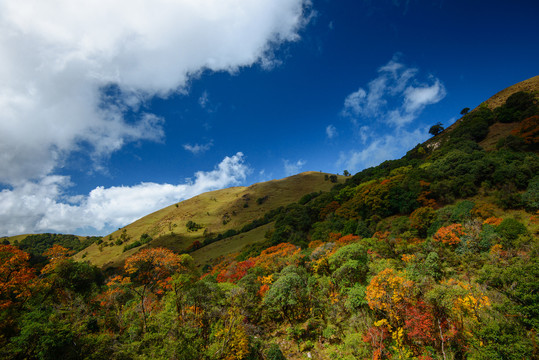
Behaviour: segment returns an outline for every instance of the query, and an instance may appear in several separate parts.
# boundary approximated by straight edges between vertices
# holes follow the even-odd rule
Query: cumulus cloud
[[[0,129],[3,138],[0,144],[0,183],[19,185],[32,178],[38,187],[40,180],[52,174],[72,151],[91,149],[92,157],[98,159],[120,149],[127,142],[142,140],[159,141],[164,137],[161,118],[143,111],[144,102],[155,96],[166,97],[175,92],[188,90],[189,81],[205,70],[236,72],[242,67],[258,63],[268,68],[275,60],[273,50],[284,42],[297,40],[299,31],[309,18],[306,10],[311,3],[307,0],[187,0],[177,1],[155,0],[151,1],[105,0],[84,1],[54,0],[45,2],[34,0],[8,0],[0,2]],[[125,116],[128,111],[135,111],[135,120]]]
[[[289,161],[289,160],[284,159],[286,160],[283,160],[285,173],[286,176],[289,176],[297,174],[301,171],[302,167],[307,163],[305,161],[301,159],[294,163]]]
[[[0,234],[11,235],[24,233],[49,231],[60,232],[71,232],[82,228],[93,229],[98,231],[111,230],[128,224],[145,215],[176,202],[189,198],[201,193],[239,184],[244,181],[250,170],[244,162],[244,157],[241,152],[233,156],[224,158],[213,171],[199,171],[194,174],[194,180],[181,184],[160,184],[147,182],[132,186],[97,187],[87,195],[68,198],[63,195],[65,188],[70,185],[69,178],[64,176],[46,176],[38,182],[28,182],[0,192]]]
[[[213,141],[211,141],[205,144],[196,144],[192,145],[188,144],[184,144],[183,147],[186,150],[196,155],[203,153],[209,150],[213,145]]]
[[[331,124],[326,127],[326,134],[328,138],[328,139],[332,139],[337,136],[337,130],[335,126]]]
[[[368,84],[367,89],[361,88],[345,97],[342,115],[351,118],[354,122],[363,121],[380,121],[392,126],[401,127],[410,123],[418,117],[427,105],[435,104],[444,98],[446,94],[445,88],[439,79],[431,76],[423,83],[418,78],[418,69],[408,67],[399,61],[399,56],[397,55],[385,65],[378,69],[378,76]]]

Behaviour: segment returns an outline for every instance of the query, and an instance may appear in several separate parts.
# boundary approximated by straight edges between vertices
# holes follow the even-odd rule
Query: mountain
[[[328,192],[335,184],[327,179],[329,174],[307,172],[279,180],[275,180],[246,187],[235,187],[206,193],[173,205],[148,215],[104,237],[102,242],[93,244],[73,257],[78,260],[84,260],[102,267],[116,267],[122,264],[125,259],[145,247],[164,247],[177,251],[189,251],[199,265],[215,263],[217,259],[230,254],[240,252],[245,245],[264,242],[264,235],[273,227],[265,222],[263,228],[256,226],[248,231],[240,231],[244,226],[262,217],[270,211],[297,201],[307,194],[321,191]],[[442,132],[411,150],[403,159],[386,162],[380,166],[365,170],[384,168],[390,164],[405,163],[414,157],[416,162],[432,156],[425,152],[426,148],[430,152],[446,153],[452,149],[462,147],[463,141],[478,143],[479,148],[489,151],[495,150],[500,141],[505,139],[521,125],[522,121],[495,121],[496,109],[502,109],[506,101],[512,95],[524,92],[531,93],[539,91],[539,75],[512,86],[497,93]],[[337,181],[342,184],[346,177],[338,176]],[[357,184],[358,174],[349,180]],[[467,197],[465,193],[457,193],[456,197]],[[532,125],[537,126],[537,118]]]
[[[310,172],[271,182],[210,192],[157,211],[97,241],[70,259],[64,246],[54,246],[46,251],[47,262],[34,265],[27,253],[12,245],[0,245],[0,358],[175,359],[462,359],[537,359],[539,322],[539,92],[537,77],[504,90],[471,111],[463,111],[463,117],[442,132],[438,124],[432,138],[408,151],[402,158],[387,161],[348,177]]]

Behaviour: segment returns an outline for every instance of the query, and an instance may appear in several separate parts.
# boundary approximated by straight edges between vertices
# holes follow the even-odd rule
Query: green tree
[[[298,274],[298,269],[291,265],[282,270],[278,280],[273,283],[264,298],[263,303],[270,314],[276,315],[281,317],[292,324],[299,320],[304,316],[308,309],[308,300],[307,283],[306,279]]]
[[[438,135],[440,133],[444,130],[444,127],[441,125],[443,124],[439,122],[434,125],[430,127],[429,131],[429,135],[430,134],[434,136]]]

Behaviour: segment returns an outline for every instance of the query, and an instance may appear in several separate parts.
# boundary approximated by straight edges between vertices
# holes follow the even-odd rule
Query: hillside
[[[65,248],[53,247],[43,268],[33,268],[25,252],[11,245],[3,245],[0,256],[9,266],[0,267],[0,282],[0,358],[172,359],[296,359],[412,359],[416,360],[477,359],[539,359],[537,340],[539,325],[539,91],[535,78],[496,94],[492,99],[466,114],[452,126],[411,150],[400,159],[390,160],[349,177],[326,180],[327,174],[310,172],[271,182],[210,192],[157,211],[117,231],[70,258]]]
[[[95,265],[107,267],[119,265],[129,256],[138,251],[140,246],[124,252],[124,247],[131,244],[140,239],[143,234],[147,234],[152,238],[151,247],[164,246],[179,251],[184,250],[195,241],[203,242],[205,238],[222,234],[230,230],[238,230],[248,223],[263,216],[269,211],[300,200],[302,196],[313,192],[328,191],[337,183],[344,181],[345,176],[337,176],[336,183],[326,179],[331,175],[317,172],[306,172],[286,178],[255,184],[248,187],[234,187],[202,194],[152,213],[104,237],[101,244],[94,244],[74,256],[75,259],[88,261]],[[189,230],[186,226],[188,222],[192,222],[200,226],[200,229]],[[222,249],[224,256],[228,253],[227,249]]]

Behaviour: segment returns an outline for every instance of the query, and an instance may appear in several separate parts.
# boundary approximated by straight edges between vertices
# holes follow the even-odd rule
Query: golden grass
[[[532,92],[539,91],[539,76],[536,76],[518,83],[511,86],[497,93],[484,102],[491,110],[504,104],[508,97],[513,94],[520,91]]]
[[[20,241],[19,242],[26,238],[28,236],[33,235],[35,234],[20,234],[22,235],[8,236],[2,237],[1,240],[2,241],[6,239],[12,244],[16,241]]]
[[[270,223],[254,229],[248,232],[236,235],[232,237],[221,240],[204,247],[190,254],[198,265],[212,264],[221,257],[231,254],[241,252],[245,246],[256,243],[262,242],[265,240],[264,236],[268,230],[272,229],[275,223]]]
[[[121,236],[124,229],[130,240],[123,244],[103,247],[94,244],[74,256],[75,260],[83,260],[82,256],[86,253],[84,260],[103,267],[115,266],[123,262],[128,256],[142,248],[138,247],[123,253],[124,246],[140,239],[141,234],[147,233],[154,239],[171,234],[176,235],[178,240],[172,243],[169,239],[164,239],[163,244],[175,250],[180,250],[184,249],[196,240],[202,242],[204,238],[204,232],[215,235],[231,229],[239,230],[246,224],[257,218],[261,217],[267,212],[280,206],[284,206],[297,201],[304,195],[316,191],[329,191],[335,184],[325,180],[325,173],[315,172],[305,172],[287,178],[254,184],[248,187],[234,187],[205,193],[157,211],[146,216],[104,237],[105,242],[112,243]],[[189,232],[186,227],[187,221],[192,221],[203,226],[203,229],[193,232]],[[262,204],[257,204],[257,199],[267,197]],[[344,182],[345,176],[338,176],[338,182]],[[160,240],[155,243],[159,244]]]

